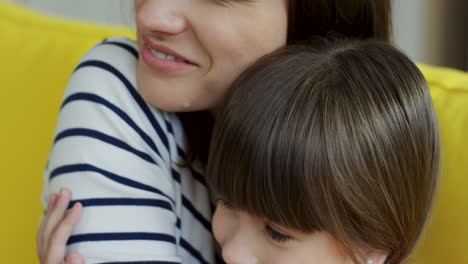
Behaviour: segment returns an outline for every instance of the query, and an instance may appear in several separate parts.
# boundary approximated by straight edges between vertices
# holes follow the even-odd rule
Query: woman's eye
[[[278,231],[270,226],[271,225],[266,225],[264,230],[267,236],[276,242],[280,243],[284,243],[292,239],[290,236]]]

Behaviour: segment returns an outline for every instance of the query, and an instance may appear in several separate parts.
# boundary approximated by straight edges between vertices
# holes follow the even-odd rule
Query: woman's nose
[[[136,22],[138,27],[148,32],[159,34],[169,34],[169,35],[181,33],[186,29],[188,23],[184,13],[184,1],[180,0],[147,0],[142,2],[136,11]]]

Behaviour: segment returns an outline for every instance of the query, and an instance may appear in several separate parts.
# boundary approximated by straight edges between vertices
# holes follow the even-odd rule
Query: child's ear
[[[388,253],[383,251],[372,250],[368,250],[363,254],[362,259],[362,263],[365,264],[386,264],[386,260],[388,256]]]

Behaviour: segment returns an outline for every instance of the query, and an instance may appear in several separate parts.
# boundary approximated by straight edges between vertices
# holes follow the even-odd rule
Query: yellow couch
[[[0,201],[2,216],[0,222],[0,262],[5,263],[37,263],[35,255],[35,233],[42,210],[39,200],[39,196],[43,183],[42,172],[52,140],[55,123],[64,87],[73,69],[82,55],[93,45],[104,38],[117,35],[134,36],[128,29],[106,27],[56,19],[41,15],[16,5],[0,2],[0,25],[1,43],[0,78],[2,86],[2,102],[0,106],[0,120],[2,127],[0,131],[1,161],[0,170],[3,175],[3,189],[0,193]],[[443,170],[439,196],[428,230],[417,252],[410,263],[421,264],[468,263],[468,226],[464,224],[468,217],[468,148],[464,140],[468,134],[468,74],[455,70],[419,65],[429,82],[440,121],[444,150]]]
[[[446,68],[433,67],[426,65],[419,65],[429,84],[439,121],[442,139],[442,167],[439,191],[431,219],[426,233],[411,263],[424,264],[447,264],[451,263],[468,264],[468,226],[466,222],[468,218],[468,140],[468,103],[468,73]]]
[[[0,0],[0,81],[1,85],[0,122],[0,168],[3,190],[0,191],[0,263],[19,264],[30,264],[37,263],[35,249],[35,233],[42,211],[39,199],[43,183],[42,174],[52,141],[57,115],[65,86],[74,68],[85,52],[98,42],[110,36],[123,35],[131,37],[135,34],[127,29],[93,25],[50,18]]]

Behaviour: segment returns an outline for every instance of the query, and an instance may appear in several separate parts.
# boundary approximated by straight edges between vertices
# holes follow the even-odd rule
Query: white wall
[[[417,62],[454,67],[468,70],[468,21],[465,15],[468,11],[468,0],[393,0],[393,14],[395,43]],[[48,12],[76,18],[81,18],[108,24],[128,25],[133,26],[132,9],[133,0],[13,0],[9,0],[27,4],[31,6]]]
[[[133,17],[132,13],[133,1],[129,0],[10,0],[21,3],[40,10],[49,13],[72,18],[84,19],[106,24],[127,25],[133,26]]]
[[[426,63],[453,67],[468,70],[468,20],[466,14],[468,11],[468,0],[393,0],[394,15],[393,19],[394,23],[394,34],[396,44],[406,51],[414,60]]]

